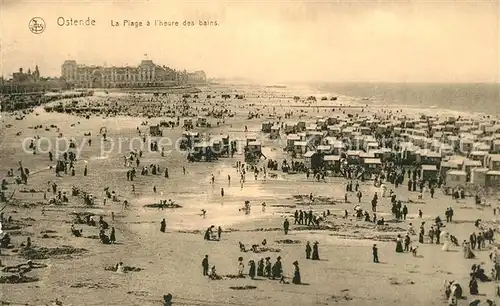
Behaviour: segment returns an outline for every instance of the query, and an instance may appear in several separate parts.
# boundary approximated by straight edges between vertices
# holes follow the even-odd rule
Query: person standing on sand
[[[203,272],[203,276],[208,276],[209,274],[208,269],[209,271],[209,266],[208,255],[205,255],[204,259],[202,261]]]
[[[110,236],[110,238],[109,239],[111,243],[115,243],[116,242],[115,229],[113,226],[111,229]]]
[[[244,270],[243,257],[239,257],[238,260],[238,275],[239,277],[243,277]]]
[[[249,275],[251,279],[254,279],[256,274],[256,265],[254,261],[255,260],[250,260],[249,263]]]
[[[283,224],[283,227],[285,235],[287,235],[289,230],[289,222],[287,218],[285,218],[285,220]]]
[[[221,240],[221,236],[222,230],[221,226],[218,226],[217,235],[218,233],[218,240],[220,241]]]
[[[221,196],[223,199],[224,195],[224,188],[221,188]]]
[[[379,263],[378,254],[378,248],[376,244],[374,244],[372,248],[373,262],[375,263]]]
[[[310,242],[308,241],[306,245],[306,251],[305,249],[306,255],[306,259],[310,259],[311,254],[312,250],[311,245],[310,247]]]
[[[319,249],[318,244],[320,244],[316,241],[315,243],[314,241],[313,247],[312,258],[310,259],[315,260],[320,260],[319,255]]]
[[[299,265],[297,261],[296,260],[293,264],[295,269],[294,271],[294,275],[292,281],[293,284],[301,284],[301,277],[300,272]]]
[[[86,176],[87,176],[88,170],[87,165],[85,165],[84,171],[83,175]]]
[[[161,222],[160,231],[164,233],[165,233],[166,228],[166,224],[165,217]]]

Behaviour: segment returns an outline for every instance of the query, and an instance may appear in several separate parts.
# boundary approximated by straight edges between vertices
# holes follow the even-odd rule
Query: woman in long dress
[[[301,284],[301,278],[300,273],[299,266],[297,261],[296,260],[293,264],[295,268],[294,275],[292,281],[293,284]]]
[[[469,242],[465,241],[464,242],[464,247],[463,245],[464,254],[464,258],[469,259],[473,259],[475,258],[475,254],[473,253]]]
[[[255,260],[250,260],[249,263],[249,275],[251,279],[254,279],[256,274],[256,265],[254,261]]]
[[[313,245],[312,260],[319,260],[319,255],[318,242],[316,241]]]
[[[403,246],[403,240],[401,236],[402,235],[398,235],[396,241],[396,252],[401,253],[405,252],[404,251]]]
[[[450,245],[451,244],[450,239],[449,233],[444,233],[444,243],[442,249],[444,251],[449,251]]]

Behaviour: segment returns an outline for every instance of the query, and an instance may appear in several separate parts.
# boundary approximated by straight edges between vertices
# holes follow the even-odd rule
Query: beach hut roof
[[[331,148],[331,146],[327,145],[319,145],[317,148],[317,150],[330,150]]]
[[[489,170],[486,174],[486,175],[495,176],[500,176],[500,171],[492,170],[490,172]]]
[[[492,161],[500,161],[500,154],[490,154],[489,157],[490,157]]]
[[[468,159],[464,161],[464,165],[469,166],[480,166],[483,164],[479,161],[473,160],[470,160]]]
[[[423,165],[421,166],[422,170],[430,170],[428,171],[432,170],[437,171],[437,167],[434,165]]]
[[[368,158],[364,160],[364,163],[367,164],[381,164],[381,163],[380,159],[376,158]]]
[[[315,155],[316,154],[318,154],[314,151],[308,151],[303,155],[305,158],[309,158]]]
[[[324,161],[336,161],[340,160],[340,156],[334,155],[327,155],[323,157]]]
[[[489,169],[487,168],[481,167],[476,168],[472,169],[472,171],[477,172],[485,172],[485,173],[489,171]]]
[[[467,175],[465,171],[457,170],[449,170],[447,173],[447,174],[452,175],[461,176],[465,176]]]

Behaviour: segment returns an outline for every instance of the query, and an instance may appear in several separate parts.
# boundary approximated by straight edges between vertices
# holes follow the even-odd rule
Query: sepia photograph
[[[101,0],[0,0],[0,305],[23,306],[149,305],[232,306],[500,306],[500,189],[500,1],[496,0],[269,0]]]

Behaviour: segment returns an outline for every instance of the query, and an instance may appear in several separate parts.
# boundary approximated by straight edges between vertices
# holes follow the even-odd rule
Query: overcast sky
[[[241,77],[270,82],[305,81],[452,82],[500,82],[500,1],[375,1],[247,1],[186,1],[182,4],[176,0],[152,1],[45,1],[0,0],[1,74],[7,77],[20,67],[29,68],[38,64],[42,75],[58,76],[64,59],[72,59],[82,64],[137,65],[145,56],[157,63],[179,69],[195,70],[203,69],[209,77]],[[137,28],[110,27],[111,19],[122,23],[124,19],[152,21],[156,19],[177,21],[192,20],[197,26],[170,28],[147,27]],[[88,17],[97,21],[95,27],[59,27],[56,20],[60,16],[65,18],[84,19]],[[46,23],[46,30],[38,35],[32,34],[28,26],[29,20],[36,16],[42,17]],[[217,21],[219,26],[202,28],[198,24],[199,19]]]

